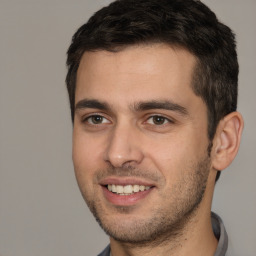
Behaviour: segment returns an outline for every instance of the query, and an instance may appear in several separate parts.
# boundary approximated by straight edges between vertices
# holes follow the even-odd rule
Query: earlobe
[[[214,169],[218,170],[222,170],[229,166],[235,157],[238,151],[240,143],[243,126],[243,118],[239,112],[232,112],[223,118],[219,123],[215,136],[213,145],[212,158],[212,165]]]

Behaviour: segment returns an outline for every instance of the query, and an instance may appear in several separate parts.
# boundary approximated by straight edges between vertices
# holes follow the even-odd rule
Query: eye
[[[90,124],[95,125],[110,123],[110,121],[104,117],[100,115],[92,115],[84,119],[84,122],[86,122]]]
[[[153,125],[163,125],[168,123],[172,123],[173,122],[169,119],[165,117],[158,115],[154,115],[147,119],[147,123]]]

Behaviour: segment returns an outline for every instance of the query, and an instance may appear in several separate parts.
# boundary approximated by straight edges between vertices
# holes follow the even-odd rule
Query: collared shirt
[[[211,214],[212,226],[215,237],[218,239],[218,245],[215,253],[214,256],[225,256],[226,254],[227,249],[228,245],[228,238],[227,233],[225,229],[224,225],[220,217],[216,214],[212,212]],[[110,251],[110,245],[109,245],[97,256],[111,256]]]
[[[218,239],[218,245],[216,250],[214,256],[225,256],[227,251],[228,245],[228,236],[223,223],[220,217],[216,214],[212,212],[211,214],[212,226],[215,237]]]

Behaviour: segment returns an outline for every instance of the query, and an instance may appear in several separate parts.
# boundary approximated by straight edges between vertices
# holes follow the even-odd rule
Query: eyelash
[[[168,124],[169,123],[174,123],[174,121],[173,120],[162,115],[160,115],[154,114],[156,115],[151,115],[147,117],[146,121],[144,123],[148,124],[149,125],[160,126],[164,126]],[[96,125],[111,123],[111,121],[101,114],[92,114],[94,115],[86,116],[86,117],[82,119],[82,123],[88,123],[90,125],[98,126]],[[90,122],[89,120],[93,118],[98,118],[96,117],[107,120],[107,122],[94,123],[92,120]],[[158,124],[154,123],[154,118],[159,118],[160,123]],[[152,122],[150,124],[149,121],[151,118],[152,120]]]
[[[98,117],[102,119],[108,120],[108,122],[104,122],[106,123],[110,123],[110,121],[105,117],[101,114],[92,114],[94,115],[87,116],[84,118],[82,120],[83,123],[87,123],[91,125],[100,125],[92,122],[94,121],[89,122],[90,119]],[[100,123],[100,124],[104,124],[105,123]]]
[[[147,123],[151,118],[152,120],[152,123],[149,125],[163,126],[168,124],[169,123],[174,123],[174,121],[169,118],[166,117],[162,115],[152,115],[148,117],[146,121]],[[153,123],[155,121],[153,120],[154,118],[158,118],[162,121],[164,122],[162,123],[160,122],[159,124]]]

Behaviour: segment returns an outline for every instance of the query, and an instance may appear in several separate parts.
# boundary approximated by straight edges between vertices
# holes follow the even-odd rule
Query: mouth
[[[153,191],[155,187],[154,185],[147,182],[135,180],[136,179],[128,179],[110,178],[105,180],[101,184],[102,190],[103,188],[103,193],[106,200],[113,205],[120,206],[129,206],[137,204],[142,201],[143,201],[144,198],[149,196]]]
[[[133,195],[133,194],[149,190],[151,188],[150,186],[138,185],[124,185],[126,186],[111,184],[106,185],[107,190],[118,195],[125,196]]]

